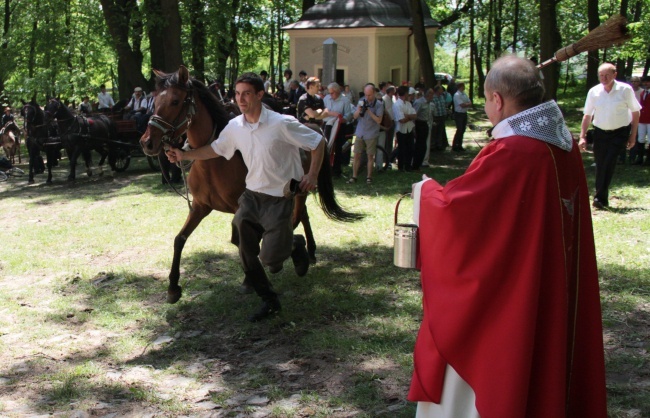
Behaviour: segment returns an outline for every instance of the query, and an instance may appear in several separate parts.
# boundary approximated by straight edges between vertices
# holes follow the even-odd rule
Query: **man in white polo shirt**
[[[292,221],[293,199],[284,198],[284,187],[292,179],[301,179],[299,186],[302,191],[313,191],[317,186],[317,180],[323,157],[325,143],[321,135],[305,126],[292,117],[278,114],[262,106],[261,100],[264,95],[262,78],[253,73],[245,73],[238,78],[235,84],[236,100],[242,114],[230,121],[214,142],[197,149],[185,151],[173,148],[167,152],[170,162],[221,157],[229,159],[239,150],[247,167],[246,188],[238,202],[239,206],[232,222],[233,230],[232,240],[239,248],[240,258],[246,278],[245,283],[251,286],[264,302],[248,319],[254,323],[278,312],[281,308],[279,300],[270,283],[263,267],[268,266],[271,273],[281,271],[284,260],[291,256],[298,275],[305,275],[310,264],[303,235],[293,235]],[[300,148],[311,151],[311,164],[308,173],[304,173],[299,152]]]
[[[635,96],[633,89],[627,84],[616,81],[616,67],[610,63],[605,63],[599,67],[598,72],[600,83],[589,90],[585,104],[580,136],[579,145],[582,150],[586,149],[586,135],[589,127],[593,122],[594,130],[594,143],[593,147],[596,166],[595,194],[593,202],[594,209],[602,209],[609,206],[609,188],[619,154],[626,149],[630,149],[635,145],[641,107]]]

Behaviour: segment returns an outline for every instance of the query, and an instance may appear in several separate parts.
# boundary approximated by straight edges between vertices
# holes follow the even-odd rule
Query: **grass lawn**
[[[19,416],[57,413],[68,417],[83,411],[91,415],[221,416],[414,417],[415,406],[405,400],[412,368],[412,349],[422,315],[418,272],[392,266],[394,206],[400,194],[409,190],[419,174],[390,172],[376,174],[374,184],[334,182],[342,206],[368,214],[362,222],[341,225],[326,219],[312,198],[307,201],[318,247],[318,262],[303,279],[295,276],[290,261],[272,280],[284,304],[280,316],[259,324],[249,324],[245,318],[258,305],[258,297],[237,293],[242,277],[235,248],[229,243],[231,214],[212,213],[186,242],[182,264],[183,297],[175,306],[164,303],[173,240],[188,213],[185,201],[160,183],[160,175],[149,171],[144,160],[138,158],[125,173],[88,178],[80,173],[75,184],[65,182],[65,160],[55,174],[53,186],[46,186],[42,175],[29,187],[25,178],[11,178],[0,186],[0,242],[4,243],[0,265],[0,416]],[[595,212],[593,218],[601,284],[610,416],[615,417],[650,417],[650,262],[650,167],[619,165],[613,181],[609,210]],[[466,134],[467,154],[435,154],[426,173],[442,182],[462,174],[484,140],[480,132],[470,131]],[[578,100],[561,102],[573,131],[579,122]],[[592,154],[583,154],[589,181],[593,187]],[[401,220],[409,218],[412,203],[406,199],[400,207]],[[471,116],[474,122],[485,123],[484,116],[479,111]],[[449,122],[448,136],[455,131]]]

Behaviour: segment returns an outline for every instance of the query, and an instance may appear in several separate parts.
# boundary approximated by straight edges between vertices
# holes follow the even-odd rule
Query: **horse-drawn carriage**
[[[93,114],[87,117],[83,115],[76,115],[73,111],[56,99],[51,99],[43,110],[35,101],[24,104],[21,113],[25,121],[26,143],[29,153],[29,182],[34,183],[35,168],[40,158],[40,153],[45,152],[47,156],[48,183],[52,182],[52,167],[56,165],[61,155],[61,150],[65,150],[70,164],[68,180],[75,180],[77,158],[82,156],[85,162],[88,174],[92,174],[91,151],[96,151],[101,157],[97,167],[101,168],[107,158],[112,170],[120,172],[128,168],[131,157],[145,156],[138,142],[141,135],[136,128],[135,120],[122,120],[121,112]],[[159,170],[157,157],[147,157],[148,163],[153,170]]]
[[[159,161],[154,157],[145,155],[138,141],[142,135],[137,129],[135,120],[124,120],[121,113],[108,113],[104,115],[109,117],[115,125],[117,133],[117,138],[108,141],[108,149],[109,153],[108,158],[109,163],[112,169],[117,172],[124,172],[128,167],[132,157],[146,157],[150,168],[155,171],[160,171]]]

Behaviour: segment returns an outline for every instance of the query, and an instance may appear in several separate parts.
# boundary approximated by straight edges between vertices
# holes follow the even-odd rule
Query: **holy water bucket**
[[[398,212],[400,203],[403,198],[410,195],[410,193],[402,195],[396,204],[394,218],[394,265],[398,267],[407,268],[416,268],[417,248],[417,242],[418,226],[414,224],[398,223]]]

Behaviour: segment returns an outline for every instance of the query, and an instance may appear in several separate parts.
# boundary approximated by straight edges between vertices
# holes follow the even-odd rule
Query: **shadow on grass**
[[[629,268],[615,264],[604,264],[599,266],[599,271],[604,330],[606,335],[605,344],[608,398],[611,416],[618,417],[630,416],[626,413],[632,404],[639,410],[642,416],[650,416],[650,370],[648,366],[650,362],[650,311],[645,302],[650,294],[650,267],[641,269]]]
[[[44,184],[45,177],[41,175],[36,177],[36,183],[32,185],[27,184],[27,177],[12,179],[11,183],[0,184],[0,198],[28,198],[40,205],[47,205],[80,199],[101,201],[120,196],[139,196],[143,194],[158,195],[166,195],[173,192],[169,186],[161,185],[161,174],[151,171],[144,158],[132,159],[130,167],[124,172],[111,174],[110,169],[103,175],[86,176],[85,172],[80,172],[74,182],[67,182],[68,166],[66,160],[54,169],[53,184]],[[421,180],[423,174],[434,178],[442,184],[462,174],[478,151],[478,147],[470,144],[467,153],[460,154],[449,151],[431,153],[430,161],[431,166],[422,168],[421,172],[402,173],[394,170],[373,173],[373,185],[368,185],[361,181],[355,184],[346,184],[347,177],[351,176],[352,166],[344,168],[344,179],[334,179],[335,194],[340,197],[353,198],[357,196],[370,196],[399,195],[410,192],[412,184]],[[365,170],[358,175],[366,177]],[[308,199],[309,207],[314,206]]]
[[[307,394],[317,399],[316,403],[329,411],[341,405],[347,412],[355,411],[363,416],[413,416],[414,406],[405,402],[410,378],[411,356],[420,316],[419,273],[392,266],[392,249],[382,246],[363,246],[347,249],[321,245],[319,249],[319,262],[302,278],[296,276],[290,261],[285,262],[284,270],[271,279],[284,307],[278,317],[251,325],[245,317],[261,303],[259,297],[237,293],[242,277],[236,253],[195,252],[184,258],[182,277],[184,296],[176,305],[164,304],[167,283],[133,272],[108,273],[111,277],[100,284],[84,279],[72,279],[56,292],[80,298],[77,305],[84,306],[84,311],[75,313],[73,323],[68,309],[56,310],[47,315],[45,323],[63,324],[80,335],[89,328],[102,329],[109,334],[122,333],[121,337],[107,338],[99,345],[90,344],[84,349],[56,359],[31,359],[13,368],[20,371],[8,377],[16,380],[8,389],[31,376],[39,381],[59,369],[59,376],[40,386],[31,388],[31,406],[42,412],[65,409],[69,404],[84,405],[101,402],[127,409],[145,402],[153,409],[187,412],[188,406],[165,400],[150,382],[106,379],[106,367],[123,372],[134,367],[150,368],[153,374],[172,373],[197,380],[197,385],[219,383],[221,389],[211,397],[226,411],[238,411],[241,405],[231,399],[256,395],[268,396],[271,402]],[[121,338],[130,338],[142,341],[126,360],[117,361]],[[191,364],[209,364],[209,370],[201,376],[187,370]],[[77,370],[90,363],[105,364],[87,372]],[[105,325],[118,320],[124,323],[118,330]],[[156,378],[160,385],[167,386],[164,375]],[[166,343],[154,342],[162,336],[170,337]],[[142,318],[142,311],[151,312],[150,317]]]

